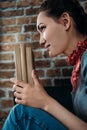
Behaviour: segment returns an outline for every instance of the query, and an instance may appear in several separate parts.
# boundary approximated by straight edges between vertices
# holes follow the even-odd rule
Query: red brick
[[[20,16],[24,15],[24,10],[22,9],[17,10],[19,9],[11,11],[0,11],[0,17],[7,17]]]
[[[30,38],[30,34],[21,34],[19,35],[18,36],[18,40],[21,41],[28,41]]]
[[[6,108],[13,107],[14,103],[13,104],[13,100],[2,100],[2,104],[1,102],[3,108]]]
[[[51,79],[41,79],[41,83],[42,83],[44,87],[51,86],[52,86]]]
[[[37,40],[38,42],[40,38],[39,33],[34,34],[32,36],[32,40],[35,41]]]
[[[25,41],[24,43],[26,47],[27,47],[27,46],[32,48],[33,49],[37,49],[41,48],[41,47],[38,42],[34,41],[36,42],[27,42]],[[20,42],[20,44],[21,44],[21,43]]]
[[[36,25],[26,25],[24,26],[25,32],[29,32],[34,31],[32,32],[37,31],[36,29]]]
[[[0,34],[1,33],[3,32],[4,33],[14,33],[21,32],[21,26],[13,26],[11,27],[12,26],[9,27],[1,28]]]
[[[7,51],[5,52],[10,51],[14,51],[14,46],[17,44],[5,44],[7,45],[2,44],[1,46],[0,44],[0,51]],[[31,43],[27,42],[29,43],[24,42],[24,45],[25,43],[27,47],[28,46],[32,47],[32,49],[38,49],[42,48],[39,44],[38,42],[29,42]],[[8,36],[7,38],[9,38]]]
[[[0,81],[0,87],[9,88],[7,87],[12,88],[13,87],[13,83],[12,83],[9,81]]]
[[[17,6],[18,8],[22,7],[26,7],[29,6],[29,2],[24,0],[23,1],[19,1],[17,2]]]
[[[28,8],[30,9],[26,9],[26,15],[33,15],[34,13],[34,15],[38,13],[38,8]]]
[[[29,6],[29,2],[27,1],[23,1],[25,0],[17,2],[17,6],[18,8],[25,7]]]
[[[14,69],[15,67],[15,63],[13,62],[9,63],[0,63],[0,69]]]
[[[34,6],[39,5],[42,3],[42,0],[34,0],[30,2],[30,5]]]
[[[10,18],[8,19],[4,19],[0,20],[0,26],[11,25],[15,24],[16,22],[15,18]]]
[[[66,61],[67,60],[62,59],[60,60],[55,60],[54,63],[56,67],[60,67],[67,66],[68,65]]]
[[[17,20],[17,24],[28,24],[29,22],[29,18],[25,17],[21,17],[23,18],[17,18],[16,22]]]
[[[10,36],[0,36],[0,42],[4,42],[5,43],[10,42],[8,43],[15,42],[16,41],[14,36],[8,35]]]
[[[41,77],[45,76],[44,75],[44,71],[42,70],[38,70],[36,71],[38,76]]]
[[[5,96],[5,91],[1,90],[0,91],[0,98]]]
[[[33,49],[38,49],[42,48],[39,44],[38,42],[32,42],[26,45],[30,45],[32,48]]]
[[[0,109],[0,115],[1,119],[2,117],[6,118],[9,112],[5,111],[1,111]]]
[[[11,91],[9,91],[9,97],[12,98],[14,97],[14,93]]]
[[[30,18],[30,23],[35,23],[36,25],[37,17],[38,16],[33,16],[31,17]]]
[[[0,60],[12,60],[13,58],[13,54],[0,54]]]
[[[14,77],[14,72],[10,72],[12,71],[8,72],[0,72],[0,78],[4,78],[2,79],[6,78],[9,78]]]
[[[14,50],[14,46],[16,45],[13,44],[9,44],[5,45],[0,45],[0,51],[13,51]],[[7,38],[9,38],[10,41],[10,36],[4,36],[5,40]]]
[[[44,51],[44,56],[43,54],[44,58],[50,58],[49,55],[50,54],[46,51]]]
[[[0,8],[10,8],[15,7],[16,3],[15,1],[11,1],[9,2],[0,2]]]
[[[62,76],[61,75],[60,69],[49,69],[48,71],[47,69],[46,75],[50,77],[58,76]]]
[[[36,68],[45,68],[50,67],[50,61],[48,60],[37,60],[39,61],[35,61],[35,64]]]
[[[36,52],[34,52],[34,57],[35,59],[40,58],[42,58],[42,52],[40,51]]]

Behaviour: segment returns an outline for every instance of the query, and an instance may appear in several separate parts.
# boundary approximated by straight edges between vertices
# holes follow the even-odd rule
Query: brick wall
[[[66,57],[63,55],[61,55],[56,58],[50,59],[47,53],[44,49],[39,46],[39,36],[36,30],[36,19],[39,5],[41,1],[42,0],[0,0],[0,130],[1,128],[3,123],[8,114],[9,111],[13,105],[13,98],[12,87],[12,83],[9,82],[9,79],[16,76],[15,69],[15,61],[14,48],[15,44],[23,43],[28,44],[33,48],[34,55],[35,59],[35,66],[38,74],[44,86],[56,86],[65,85],[65,86],[69,85],[70,81],[70,77],[72,69],[72,67],[66,64],[66,60],[65,62]],[[81,0],[82,5],[84,6],[86,11],[87,11],[87,1],[85,0]]]

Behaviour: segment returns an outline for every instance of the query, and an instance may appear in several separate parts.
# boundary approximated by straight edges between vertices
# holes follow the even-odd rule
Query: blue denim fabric
[[[17,105],[13,107],[7,119],[6,120],[2,130],[67,130],[61,123],[52,116],[46,112],[42,110],[34,108],[21,105]]]
[[[73,103],[74,110],[77,116],[86,122],[87,122],[87,49],[83,54],[82,59],[81,57],[81,62],[80,71],[79,78],[78,79],[76,92],[73,93],[72,91],[72,95]]]

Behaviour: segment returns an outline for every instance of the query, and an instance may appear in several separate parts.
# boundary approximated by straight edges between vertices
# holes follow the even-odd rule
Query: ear
[[[71,25],[71,19],[70,15],[66,12],[65,12],[61,15],[60,20],[61,22],[64,26],[66,31],[68,31]]]

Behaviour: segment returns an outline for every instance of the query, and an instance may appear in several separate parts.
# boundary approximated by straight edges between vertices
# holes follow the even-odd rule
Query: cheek
[[[49,55],[53,57],[58,55],[59,54],[63,53],[67,45],[66,42],[67,38],[66,33],[65,34],[64,28],[60,27],[56,28],[58,27],[54,28],[55,27],[51,28],[44,33],[44,38],[46,39],[47,43],[49,43],[51,45],[49,53]]]
[[[66,41],[67,37],[66,39],[65,36],[58,37],[61,35],[57,36],[59,35],[55,35],[54,39],[50,40],[52,41],[51,44],[51,52],[54,56],[58,55],[62,53],[66,50],[67,46],[67,39]]]
[[[48,41],[46,42],[51,42],[49,43],[56,41],[60,43],[60,41],[61,43],[63,39],[64,41],[65,36],[64,35],[65,31],[63,27],[64,26],[58,25],[60,26],[56,25],[58,26],[53,26],[47,29],[44,34],[44,38]]]

